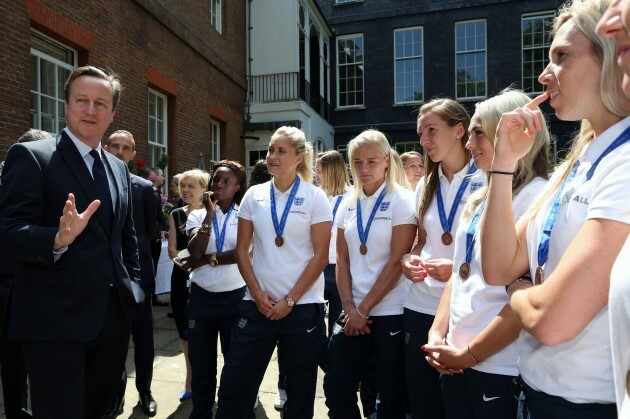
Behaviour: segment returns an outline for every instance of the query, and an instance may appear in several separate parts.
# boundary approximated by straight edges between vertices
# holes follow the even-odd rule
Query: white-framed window
[[[210,152],[210,159],[212,163],[217,163],[220,159],[220,122],[211,119],[211,123]]]
[[[315,156],[319,153],[326,151],[326,145],[323,139],[319,138],[313,143],[314,154]]]
[[[341,154],[346,162],[346,165],[348,165],[347,145],[348,144],[343,144],[345,145],[338,145],[336,146],[336,150]]]
[[[64,105],[64,95],[63,91],[65,82],[76,66],[77,52],[37,32],[32,32],[31,37],[31,127],[54,133],[61,131],[66,125]]]
[[[486,20],[473,20],[475,21],[456,22],[455,27],[456,80],[456,99],[475,99],[487,97],[487,63]]]
[[[222,33],[222,0],[210,0],[210,22],[212,27],[216,29],[220,33]]]
[[[398,29],[394,31],[395,102],[396,103],[416,103],[424,100],[423,75],[423,27],[413,27],[411,28]]]
[[[356,34],[354,35],[341,36],[337,38],[337,91],[337,104],[339,108],[362,106],[364,105],[364,55],[363,34]]]
[[[546,12],[539,14],[522,16],[522,85],[523,91],[529,94],[536,94],[544,92],[544,87],[538,81],[538,77],[544,69],[548,60],[548,53],[552,39],[551,33],[554,16],[554,12]]]
[[[148,89],[148,120],[149,134],[148,143],[149,163],[151,167],[156,167],[163,156],[167,154],[167,122],[168,108],[166,96],[152,89]]]
[[[402,142],[397,142],[395,143],[395,147],[396,151],[400,154],[411,151],[417,151],[423,154],[423,150],[418,140],[414,141]]]

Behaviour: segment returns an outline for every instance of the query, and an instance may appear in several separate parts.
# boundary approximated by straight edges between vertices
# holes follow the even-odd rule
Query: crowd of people
[[[337,150],[316,154],[300,128],[284,126],[272,135],[265,160],[256,164],[248,182],[247,170],[238,161],[220,160],[208,171],[194,169],[172,176],[168,223],[163,217],[162,169],[147,169],[135,176],[127,168],[136,153],[133,134],[119,129],[101,144],[120,100],[120,83],[115,76],[92,66],[76,68],[63,88],[67,127],[57,135],[31,131],[10,149],[2,168],[0,204],[2,334],[0,356],[7,418],[113,418],[122,413],[126,382],[125,362],[130,335],[135,345],[136,386],[143,413],[154,417],[159,407],[151,392],[153,349],[152,304],[163,304],[155,294],[155,274],[163,238],[168,240],[168,256],[174,261],[170,303],[186,362],[186,377],[179,400],[192,399],[191,418],[254,418],[258,391],[275,348],[278,352],[278,393],[275,405],[284,418],[313,418],[318,367],[324,371],[323,387],[330,418],[507,418],[630,418],[630,288],[628,284],[630,197],[626,192],[630,177],[630,0],[572,0],[557,12],[548,64],[538,79],[546,91],[535,98],[509,87],[476,105],[472,116],[455,99],[437,98],[420,106],[416,123],[423,152],[396,153],[383,131],[365,129],[347,144],[348,161]],[[550,132],[539,106],[547,100],[560,120],[582,122],[563,164],[549,168]],[[218,343],[225,359],[222,371],[217,369]],[[27,374],[33,412],[26,411]]]

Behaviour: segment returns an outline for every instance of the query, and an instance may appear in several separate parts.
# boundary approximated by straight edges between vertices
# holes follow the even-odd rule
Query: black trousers
[[[363,379],[372,359],[375,360],[376,384],[380,402],[377,411],[379,417],[391,419],[404,419],[406,411],[406,393],[404,381],[403,345],[404,339],[402,315],[380,316],[372,316],[371,334],[356,336],[346,336],[341,321],[343,313],[336,323],[329,345],[329,365],[324,380],[324,389],[330,417],[336,419],[347,419],[360,418],[356,392],[359,382]]]
[[[9,306],[9,295],[2,293],[0,297],[0,373],[2,384],[4,408],[7,419],[19,418],[24,417],[23,409],[27,407],[27,371],[20,343],[8,338],[6,325],[7,319],[5,316],[8,312]]]
[[[456,374],[452,376],[441,375],[442,391],[445,411],[447,419],[495,419],[516,418],[518,402],[515,396],[515,389],[514,376],[485,373],[472,369],[465,369],[463,374]]]
[[[103,417],[119,389],[120,378],[125,364],[131,327],[122,313],[118,297],[113,290],[110,295],[105,322],[99,334],[94,340],[87,342],[31,342],[23,341],[22,346],[29,374],[33,415],[37,418],[91,419]]]
[[[142,309],[139,315],[131,325],[131,333],[134,344],[134,361],[136,373],[136,378],[135,382],[137,391],[141,394],[150,393],[153,374],[153,364],[155,355],[154,342],[152,301],[150,297],[151,288],[141,287],[147,296],[144,301]],[[124,396],[125,386],[122,386],[122,394]]]
[[[522,395],[519,408],[523,419],[613,419],[617,418],[617,413],[616,404],[610,404],[588,403],[583,404],[573,403],[563,398],[537,391],[522,382]]]
[[[323,304],[301,304],[295,306],[287,317],[278,321],[268,320],[259,312],[254,302],[244,300],[239,305],[239,315],[231,337],[230,349],[222,373],[218,396],[217,419],[241,419],[250,417],[255,400],[266,369],[276,344],[283,354],[283,361],[286,371],[286,385],[287,401],[284,406],[282,414],[283,419],[313,418],[319,352],[321,347]]]
[[[193,393],[191,419],[209,419],[213,417],[212,410],[214,406],[217,383],[217,341],[220,339],[222,353],[225,358],[229,352],[231,334],[237,318],[239,303],[245,294],[245,287],[232,291],[211,293],[193,283],[191,287],[187,310],[189,337],[189,356],[192,368],[192,387]]]
[[[416,312],[405,308],[403,318],[405,334],[404,357],[406,382],[410,409],[414,418],[424,418],[441,419],[445,417],[441,391],[440,376],[436,369],[429,365],[425,358],[426,353],[420,348],[427,343],[429,331],[434,320],[434,316]]]

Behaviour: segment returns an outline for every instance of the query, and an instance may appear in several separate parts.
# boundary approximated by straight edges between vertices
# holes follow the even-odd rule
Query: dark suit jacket
[[[148,288],[153,289],[155,281],[155,274],[151,251],[151,235],[155,226],[156,202],[154,198],[154,190],[151,182],[135,175],[131,174],[131,180],[133,204],[133,217],[138,246],[140,269],[140,282],[143,288]]]
[[[140,310],[144,295],[138,284],[139,274],[138,253],[131,211],[132,202],[129,173],[126,164],[105,152],[103,159],[113,177],[117,196],[111,228],[106,227],[98,210],[91,218],[87,226],[55,263],[53,253],[54,239],[59,227],[59,220],[69,192],[75,194],[77,211],[83,212],[91,202],[97,198],[97,190],[88,168],[76,147],[63,131],[55,138],[14,145],[9,150],[2,175],[3,188],[0,197],[0,230],[3,255],[18,262],[13,291],[9,335],[16,340],[81,342],[94,339],[102,329],[110,296],[117,295],[125,317],[131,322]],[[110,288],[113,282],[118,290],[113,294]]]

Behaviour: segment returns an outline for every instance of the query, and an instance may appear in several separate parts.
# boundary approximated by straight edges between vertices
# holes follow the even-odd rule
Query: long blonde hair
[[[346,186],[350,184],[346,165],[342,155],[337,150],[329,150],[318,155],[315,162],[320,164],[323,172],[323,182],[319,185],[326,195],[331,196],[344,195],[346,188]]]
[[[468,129],[470,122],[470,116],[465,108],[457,102],[449,98],[435,99],[425,104],[421,107],[417,119],[430,112],[436,115],[451,127],[455,126],[462,122],[464,130],[464,135],[460,138],[461,147],[464,148],[469,136]],[[420,199],[418,215],[419,225],[423,223],[424,217],[437,191],[439,180],[438,170],[439,162],[433,162],[429,156],[425,161],[425,165],[424,188]],[[470,153],[466,154],[470,157]]]
[[[591,41],[593,50],[602,62],[600,85],[600,95],[605,108],[614,115],[624,117],[630,114],[623,106],[623,93],[621,89],[622,71],[616,64],[617,54],[616,40],[599,37],[596,33],[596,25],[610,4],[610,0],[573,0],[560,9],[554,23],[553,34],[557,33],[561,26],[570,22],[585,36]],[[566,163],[561,174],[547,190],[532,206],[526,216],[532,219],[547,201],[556,193],[568,175],[587,144],[595,138],[595,133],[589,121],[583,119],[579,132],[574,138],[570,149],[567,155]]]
[[[304,181],[311,184],[313,180],[313,147],[311,143],[306,140],[304,132],[297,127],[283,126],[276,130],[272,137],[272,141],[276,137],[283,136],[287,138],[289,142],[295,149],[298,155],[303,155],[303,159],[297,168],[297,173],[301,178]]]
[[[377,130],[365,130],[360,134],[348,143],[348,153],[351,171],[355,186],[353,199],[357,201],[364,186],[354,168],[353,159],[355,152],[361,147],[371,145],[376,145],[385,158],[390,157],[391,149],[389,142],[383,133]],[[385,182],[387,191],[390,192],[393,190],[396,183],[396,177],[397,175],[395,166],[391,164],[391,159],[389,166],[386,170],[385,177]]]
[[[512,191],[515,196],[537,176],[547,180],[548,174],[548,158],[550,143],[550,134],[546,123],[543,123],[542,129],[536,132],[534,142],[529,152],[518,161],[513,179]],[[474,113],[479,117],[484,134],[496,144],[496,135],[497,127],[503,113],[512,111],[529,103],[531,99],[521,90],[508,88],[501,91],[498,95],[476,104]],[[488,191],[488,186],[486,185],[473,195],[464,209],[464,217],[469,218],[475,210],[486,198]]]

